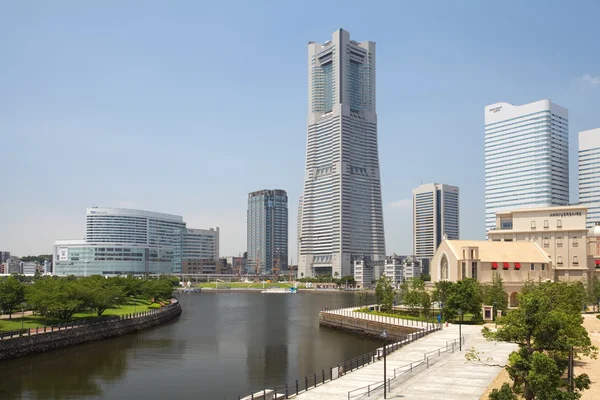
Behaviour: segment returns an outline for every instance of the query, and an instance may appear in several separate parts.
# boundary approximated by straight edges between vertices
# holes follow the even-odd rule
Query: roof
[[[467,247],[479,247],[479,259],[484,262],[518,262],[541,263],[550,263],[551,261],[547,253],[535,242],[512,242],[453,240],[445,240],[455,257],[460,260],[462,259],[462,248]]]
[[[587,211],[588,207],[583,205],[571,205],[567,206],[555,206],[551,207],[531,208],[524,208],[509,210],[500,210],[495,213],[498,215],[502,215],[518,213],[545,211],[569,210],[580,210],[584,209]]]

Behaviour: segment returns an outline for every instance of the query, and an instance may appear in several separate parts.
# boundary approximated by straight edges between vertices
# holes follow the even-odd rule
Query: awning
[[[498,263],[496,262],[492,262],[492,269],[497,269],[498,267]]]
[[[595,261],[595,265],[600,265],[600,259],[596,259]]]
[[[515,265],[515,269],[520,269],[521,267],[520,263],[516,262],[514,263]]]
[[[509,269],[510,267],[509,263],[507,262],[503,262],[503,269]]]

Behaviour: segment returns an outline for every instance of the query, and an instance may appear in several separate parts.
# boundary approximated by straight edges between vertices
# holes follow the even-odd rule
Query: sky
[[[460,187],[460,236],[464,239],[484,239],[484,106],[498,102],[522,104],[547,98],[569,110],[571,202],[577,202],[577,132],[600,126],[600,0],[557,1],[329,1],[116,1],[90,2],[58,1],[0,2],[0,250],[19,256],[50,253],[55,239],[76,239],[85,237],[85,208],[90,206],[135,208],[181,215],[189,228],[220,227],[220,255],[237,255],[245,251],[247,194],[254,190],[280,188],[289,192],[289,255],[295,259],[297,202],[303,188],[307,111],[307,42],[324,43],[340,27],[350,32],[352,40],[377,42],[377,105],[380,163],[387,253],[412,254],[412,189],[421,183],[438,182]]]

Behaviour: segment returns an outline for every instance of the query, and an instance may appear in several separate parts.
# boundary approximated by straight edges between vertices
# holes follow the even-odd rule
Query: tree
[[[88,292],[81,282],[76,280],[71,280],[67,278],[56,279],[48,278],[43,278],[34,282],[34,284],[28,287],[26,291],[26,299],[29,306],[34,310],[47,317],[56,318],[63,320],[68,320],[76,313],[85,310],[85,307],[88,302]]]
[[[10,276],[0,281],[0,308],[2,308],[3,312],[9,314],[9,319],[12,319],[12,314],[25,300],[23,284],[14,276]]]
[[[443,318],[446,318],[444,311],[444,306],[447,300],[448,296],[452,289],[454,284],[453,282],[443,280],[441,281],[435,282],[435,288],[432,295],[432,300],[439,303],[440,307],[442,308]]]
[[[493,389],[492,393],[489,395],[489,399],[492,400],[518,400],[518,399],[517,395],[513,393],[508,383],[504,383],[501,388],[500,390],[496,389]]]
[[[477,320],[481,319],[481,308],[483,300],[481,287],[477,281],[471,278],[466,278],[453,285],[447,296],[447,300],[444,309],[445,314],[449,318],[455,318],[460,310],[464,313],[469,313],[473,315],[473,320]]]
[[[487,305],[495,305],[497,310],[506,311],[508,307],[508,298],[506,295],[503,283],[502,277],[496,271],[493,275],[491,283],[483,286],[482,288],[483,292],[483,303]],[[495,314],[494,317],[495,320]]]
[[[101,316],[106,309],[115,307],[115,306],[126,303],[126,298],[124,289],[118,285],[116,278],[105,279],[100,276],[95,276],[88,278],[84,278],[82,282],[84,284],[86,291],[86,306],[91,309],[95,310],[97,315]]]
[[[392,284],[391,280],[385,276],[381,276],[377,283],[375,294],[376,294],[377,303],[382,305],[384,310],[388,312],[392,310],[395,294]]]
[[[154,302],[157,302],[161,300],[167,300],[171,298],[173,290],[173,287],[170,281],[166,280],[154,279],[150,279],[145,281],[144,280],[143,289],[142,293],[144,297]]]
[[[366,298],[366,292],[362,291],[361,291],[359,292],[358,293],[358,297],[359,307],[362,307],[365,302]]]
[[[426,282],[430,282],[431,280],[431,275],[429,274],[425,274],[423,272],[420,276],[421,279]]]
[[[568,367],[568,354],[571,349],[575,355],[582,354],[596,358],[597,348],[593,346],[586,330],[582,325],[583,319],[581,315],[581,292],[586,290],[577,284],[549,282],[528,286],[526,291],[520,295],[519,309],[509,311],[507,315],[499,319],[500,328],[495,332],[486,327],[482,331],[487,340],[494,340],[518,344],[518,350],[510,354],[506,368],[514,384],[509,389],[513,394],[522,396],[525,400],[542,399],[556,399],[569,400],[581,398],[581,391],[589,388],[590,380],[586,373],[573,377],[572,389],[567,391],[569,385],[563,377]],[[493,399],[510,399],[507,388],[503,388],[504,398],[498,392]]]
[[[594,278],[590,286],[591,291],[590,295],[590,299],[592,303],[596,306],[596,310],[600,312],[600,279],[597,278],[599,277],[594,276]]]
[[[355,285],[356,283],[356,281],[353,275],[349,275],[345,276],[342,276],[342,278],[340,280],[342,284],[346,284],[346,283],[350,285]]]

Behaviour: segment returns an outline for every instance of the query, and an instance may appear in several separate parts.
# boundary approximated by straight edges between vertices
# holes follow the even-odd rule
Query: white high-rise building
[[[303,200],[303,196],[300,196],[299,199],[298,207],[297,226],[297,252],[296,263],[298,263],[300,258],[300,240],[302,229],[302,220]]]
[[[435,183],[421,185],[413,190],[413,254],[422,261],[423,273],[429,273],[429,261],[434,255],[445,235],[448,240],[459,240],[459,187]]]
[[[506,103],[497,103],[485,107],[485,217],[486,231],[495,228],[497,211],[527,208],[536,208],[567,205],[569,200],[568,133],[568,110],[546,99],[520,106],[516,106]]]
[[[325,273],[341,276],[350,275],[355,260],[385,261],[385,249],[377,136],[375,59],[375,43],[367,41],[360,43],[350,39],[349,33],[341,29],[332,34],[332,39],[322,44],[309,42],[308,49],[308,135],[300,242],[300,255],[298,273],[307,276]]]
[[[588,229],[594,226],[596,222],[600,222],[600,128],[579,132],[579,152],[578,163],[579,185],[579,203],[588,207],[587,219],[586,224]]]

